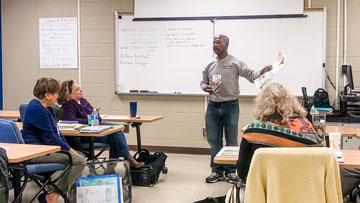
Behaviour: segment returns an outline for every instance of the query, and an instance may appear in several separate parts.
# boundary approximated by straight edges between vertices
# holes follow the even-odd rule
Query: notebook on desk
[[[88,125],[80,124],[70,124],[58,123],[58,126],[61,131],[77,131],[86,126]]]
[[[80,130],[81,133],[99,133],[104,131],[110,128],[110,126],[90,126],[82,128]]]

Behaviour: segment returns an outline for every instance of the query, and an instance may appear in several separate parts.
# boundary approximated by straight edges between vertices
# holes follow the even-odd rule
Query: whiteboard
[[[117,18],[117,43],[116,47],[117,55],[117,92],[124,93],[128,93],[132,90],[144,90],[161,93],[169,93],[180,92],[190,94],[203,94],[200,90],[199,86],[201,78],[202,68],[211,60],[212,54],[213,24],[209,21],[180,21],[132,22],[133,16],[122,16],[122,19]]]
[[[77,68],[77,18],[39,18],[39,36],[40,64],[40,68]]]
[[[312,11],[306,13],[309,17],[303,18],[259,19],[237,20],[217,20],[214,26],[210,21],[132,21],[133,16],[123,16],[120,20],[116,15],[116,77],[116,92],[121,93],[130,93],[130,90],[145,90],[164,94],[178,92],[185,94],[205,95],[199,86],[202,78],[202,71],[213,58],[212,47],[213,33],[220,33],[228,35],[230,39],[229,53],[248,64],[250,68],[258,70],[265,66],[274,62],[279,51],[287,55],[287,62],[277,75],[277,81],[283,84],[294,94],[300,96],[302,86],[307,87],[308,92],[313,92],[320,87],[324,87],[325,83],[323,64],[325,60],[325,55],[326,11]],[[258,91],[254,84],[240,77],[240,95],[257,95]]]
[[[135,0],[134,8],[135,12],[135,18],[174,17],[172,18],[183,17],[194,17],[217,16],[238,16],[261,15],[297,14],[303,14],[304,10],[304,0],[220,0],[180,0]]]
[[[307,87],[308,93],[315,92],[316,88],[324,87],[325,83],[323,66],[325,53],[324,52],[324,31],[326,34],[324,27],[324,11],[318,12],[306,12],[307,18],[258,19],[238,20],[219,20],[216,24],[216,33],[221,33],[227,35],[230,39],[228,52],[246,63],[251,69],[260,69],[267,65],[272,65],[276,58],[279,51],[287,55],[287,60],[285,65],[278,73],[275,81],[282,83],[289,89],[292,94],[302,96],[301,87]],[[257,95],[258,91],[255,85],[248,82],[245,78],[240,78],[240,95]]]

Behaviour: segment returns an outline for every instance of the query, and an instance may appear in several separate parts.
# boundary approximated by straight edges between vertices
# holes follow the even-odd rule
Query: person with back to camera
[[[239,152],[239,157],[237,163],[237,171],[240,178],[244,183],[246,181],[249,170],[251,161],[255,151],[259,148],[264,147],[303,147],[311,145],[318,146],[322,146],[323,140],[315,131],[311,123],[306,117],[307,113],[294,96],[290,94],[284,86],[278,83],[270,83],[269,85],[265,86],[256,98],[255,111],[255,120],[249,123],[248,127],[243,134]],[[360,184],[360,169],[348,169],[340,168],[341,185],[343,196],[344,197],[350,193],[354,188]]]
[[[33,94],[36,98],[31,100],[27,106],[23,123],[23,128],[22,133],[24,141],[27,144],[58,145],[63,150],[69,151],[72,157],[73,164],[64,176],[60,180],[57,185],[60,190],[65,194],[66,194],[71,185],[75,183],[76,178],[81,176],[86,162],[85,157],[70,147],[58,128],[54,113],[51,107],[55,104],[58,97],[58,91],[60,88],[59,82],[52,78],[43,78],[38,79],[34,87]],[[28,163],[67,163],[68,159],[66,155],[59,153],[53,153],[51,154],[31,159]],[[40,194],[38,197],[39,202],[43,203],[44,202],[56,202],[60,195],[52,191]]]
[[[238,176],[236,174],[236,165],[215,164],[213,160],[216,155],[221,149],[223,146],[223,130],[225,133],[226,146],[238,146],[238,128],[239,110],[238,97],[240,93],[238,79],[239,81],[239,76],[244,77],[249,81],[253,83],[255,79],[259,77],[266,72],[272,69],[271,65],[266,66],[260,71],[256,71],[249,69],[245,63],[228,54],[229,38],[224,35],[216,35],[213,40],[213,50],[217,56],[215,61],[212,62],[206,66],[202,73],[203,78],[200,84],[203,91],[209,93],[209,103],[206,112],[205,121],[206,119],[206,133],[208,142],[211,147],[211,159],[210,166],[213,172],[204,180],[208,183],[213,183],[224,179],[224,172],[225,174],[225,179],[231,183],[232,183],[238,180]]]
[[[283,85],[273,82],[263,88],[255,100],[255,121],[250,122],[242,137],[242,140],[240,145],[239,158],[237,162],[237,171],[241,180],[245,182],[249,169],[251,160],[255,150],[261,147],[303,147],[309,145],[319,145],[322,143],[322,139],[317,135],[310,121],[306,119],[307,112],[299,103],[295,97],[289,93],[287,89]]]
[[[67,120],[77,121],[82,124],[88,124],[88,120],[87,115],[92,113],[93,109],[91,105],[83,96],[82,90],[78,84],[73,80],[67,80],[61,83],[61,88],[59,94],[58,103],[62,106],[64,119]],[[94,142],[109,143],[110,145],[110,149],[109,158],[116,159],[120,157],[123,157],[129,161],[132,168],[133,167],[138,168],[144,165],[144,162],[138,162],[133,158],[129,152],[128,147],[125,136],[122,131],[121,131],[102,137],[98,137],[94,138]],[[100,124],[111,125],[113,123],[102,122],[99,115]],[[81,141],[82,142],[87,143],[86,139]]]

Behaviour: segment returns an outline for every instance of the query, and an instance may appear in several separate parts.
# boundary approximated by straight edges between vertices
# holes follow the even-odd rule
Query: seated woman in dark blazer
[[[62,105],[63,111],[63,116],[65,120],[77,121],[82,124],[88,124],[88,120],[87,115],[92,113],[93,108],[87,100],[83,96],[82,90],[78,84],[73,80],[67,80],[62,82],[58,100],[58,104]],[[102,137],[98,137],[94,139],[95,142],[108,143],[110,144],[110,150],[109,157],[112,158],[124,157],[129,160],[131,166],[137,168],[142,166],[145,164],[142,162],[138,162],[130,155],[127,144],[126,139],[122,131],[120,131],[110,135]],[[101,118],[99,117],[101,124],[108,124],[110,123],[101,122]],[[83,139],[82,142],[87,143]]]
[[[81,176],[86,162],[85,157],[78,153],[69,146],[67,142],[58,129],[57,123],[53,111],[51,107],[56,103],[58,96],[58,91],[60,88],[59,82],[52,78],[40,78],[37,82],[34,88],[33,93],[36,98],[31,100],[26,109],[23,125],[22,135],[25,143],[28,144],[57,145],[63,150],[69,151],[72,157],[73,164],[64,176],[60,180],[57,185],[62,192],[66,195],[69,187],[75,183],[76,178]],[[52,154],[46,155],[29,160],[30,163],[62,163],[66,164],[69,158],[65,155],[60,153],[54,153]],[[60,195],[50,191],[49,193],[38,195],[39,202],[56,202]]]

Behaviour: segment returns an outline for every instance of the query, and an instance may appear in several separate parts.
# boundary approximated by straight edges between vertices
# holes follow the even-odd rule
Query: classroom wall
[[[191,97],[183,96],[119,96],[115,94],[115,50],[114,11],[132,12],[134,5],[133,0],[80,0],[80,17],[81,33],[80,58],[81,69],[66,70],[62,69],[39,69],[39,42],[38,19],[44,17],[78,17],[78,0],[2,0],[2,12],[3,71],[4,109],[16,111],[21,103],[27,103],[32,97],[32,88],[39,77],[53,77],[61,81],[71,78],[77,80],[81,79],[81,84],[85,96],[94,107],[100,107],[103,114],[109,113],[114,114],[128,114],[129,101],[138,101],[138,111],[140,115],[163,115],[165,119],[149,124],[142,124],[142,145],[209,148],[207,142],[201,131],[204,126],[205,98],[198,96]],[[360,0],[348,0],[348,62],[353,68],[355,85],[359,90],[360,68],[360,10]],[[312,0],[312,7],[328,7],[327,34],[327,72],[335,84],[336,24],[336,12],[337,0]],[[239,124],[240,128],[253,119],[253,97],[240,97],[240,115]],[[127,135],[128,144],[136,144],[135,130],[131,129]],[[335,93],[327,80],[326,88],[331,96],[331,100],[335,101]],[[342,89],[342,78],[339,83]]]

